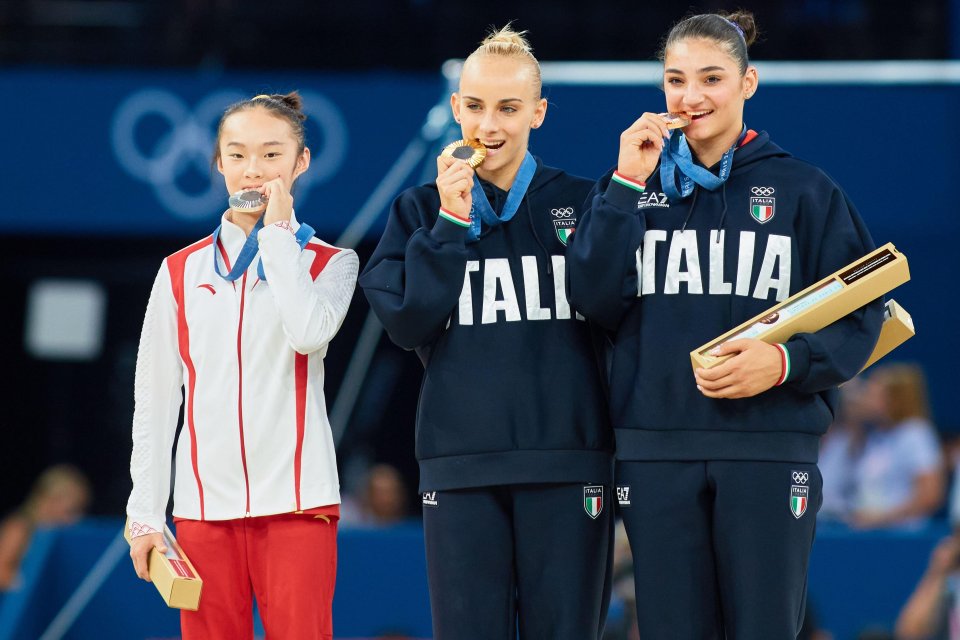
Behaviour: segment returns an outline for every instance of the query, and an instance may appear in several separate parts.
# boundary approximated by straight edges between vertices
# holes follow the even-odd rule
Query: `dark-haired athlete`
[[[634,557],[640,636],[645,640],[794,640],[803,616],[807,569],[822,481],[816,464],[819,439],[831,423],[839,385],[856,374],[871,353],[882,322],[881,299],[815,333],[796,334],[779,346],[751,339],[728,342],[718,352],[734,356],[713,369],[691,370],[689,352],[873,250],[874,244],[858,213],[840,188],[818,168],[794,158],[770,141],[769,134],[746,129],[743,120],[744,103],[758,88],[757,70],[748,63],[747,48],[757,34],[751,13],[697,15],[681,21],[670,31],[661,54],[667,111],[690,122],[683,129],[669,130],[665,117],[647,112],[622,134],[617,170],[600,181],[568,252],[571,301],[582,314],[615,332],[611,376],[611,412],[617,440],[617,486]]]

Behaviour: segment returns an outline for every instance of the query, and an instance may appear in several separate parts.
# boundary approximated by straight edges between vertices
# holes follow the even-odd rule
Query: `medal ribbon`
[[[482,187],[479,180],[475,180],[472,190],[472,206],[470,214],[471,224],[467,236],[467,242],[473,242],[478,241],[481,233],[481,222],[491,227],[497,226],[512,219],[516,213],[528,189],[536,170],[536,162],[528,150],[525,155],[499,217],[492,208]]]
[[[263,228],[263,217],[260,217],[248,236],[242,248],[232,269],[226,275],[221,272],[216,249],[219,245],[219,240],[222,224],[217,227],[213,233],[213,250],[214,269],[217,275],[230,282],[234,281],[244,274],[259,250],[257,235],[258,231]],[[301,223],[295,235],[296,240],[301,251],[315,233],[314,229],[307,224]],[[263,268],[262,258],[257,267],[258,277],[263,281],[267,280]]]
[[[694,162],[691,151],[684,135],[679,129],[673,130],[669,141],[662,149],[660,170],[662,188],[670,201],[678,201],[687,197],[693,192],[695,183],[711,191],[718,189],[729,177],[734,153],[746,134],[747,130],[745,124],[738,139],[721,157],[719,176]],[[677,188],[678,177],[681,188]]]

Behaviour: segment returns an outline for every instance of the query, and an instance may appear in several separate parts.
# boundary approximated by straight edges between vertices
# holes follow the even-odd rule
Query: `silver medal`
[[[234,210],[242,212],[247,212],[256,211],[264,207],[267,203],[268,199],[266,195],[254,190],[243,190],[235,193],[230,196],[228,200],[229,207]]]

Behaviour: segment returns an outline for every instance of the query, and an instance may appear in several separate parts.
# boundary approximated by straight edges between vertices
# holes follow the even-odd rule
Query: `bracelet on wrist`
[[[641,192],[645,191],[646,183],[624,175],[617,171],[615,171],[611,179],[622,185]]]
[[[439,216],[459,226],[466,227],[472,226],[469,217],[464,218],[453,212],[443,207],[439,207]]]
[[[775,384],[775,386],[780,386],[789,378],[790,372],[790,361],[789,352],[784,345],[778,343],[773,345],[777,348],[781,358],[781,374],[778,380]]]

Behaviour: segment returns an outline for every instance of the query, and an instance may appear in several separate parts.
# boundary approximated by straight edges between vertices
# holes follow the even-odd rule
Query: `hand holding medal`
[[[228,203],[231,210],[244,214],[265,213],[264,220],[264,225],[291,219],[293,197],[288,193],[282,179],[277,179],[264,183],[261,189],[247,189],[236,192],[228,198]]]
[[[293,210],[293,197],[283,180],[278,177],[263,184],[263,195],[268,201],[264,217],[264,226],[269,225],[279,222],[290,221]]]
[[[690,124],[690,120],[680,114],[646,112],[621,134],[618,162],[618,173],[643,183],[652,174],[658,163],[665,141],[670,138],[671,130],[682,128]]]
[[[486,156],[486,148],[477,140],[458,140],[446,146],[437,159],[438,174],[436,182],[440,196],[441,206],[463,220],[469,220],[472,203],[471,191],[474,184],[474,169],[482,163]]]

